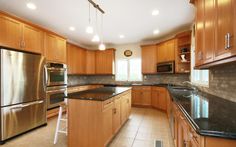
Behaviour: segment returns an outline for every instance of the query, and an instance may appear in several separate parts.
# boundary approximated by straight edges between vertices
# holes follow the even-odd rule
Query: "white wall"
[[[119,59],[125,59],[130,58],[128,59],[137,58],[141,59],[141,49],[140,44],[128,44],[124,45],[118,45],[111,47],[116,49],[116,55],[115,53],[116,60]],[[133,53],[131,57],[125,57],[124,55],[124,51],[127,50],[131,50]]]

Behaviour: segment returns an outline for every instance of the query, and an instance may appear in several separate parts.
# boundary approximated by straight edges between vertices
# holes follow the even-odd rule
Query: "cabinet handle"
[[[114,114],[116,114],[116,108],[114,108],[113,111]]]
[[[227,48],[228,42],[228,38],[226,34],[225,37],[225,50],[229,49]]]
[[[227,35],[227,49],[230,49],[231,48],[230,44],[231,34],[229,33],[227,33],[226,37]]]

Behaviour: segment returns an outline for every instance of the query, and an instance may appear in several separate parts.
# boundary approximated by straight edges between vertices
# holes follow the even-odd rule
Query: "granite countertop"
[[[102,87],[100,88],[92,89],[84,91],[72,93],[69,93],[67,97],[68,99],[72,99],[89,100],[100,101],[104,101],[115,96],[127,91],[128,90],[132,89],[131,88],[125,87]]]
[[[81,86],[90,85],[104,85],[106,88],[106,86],[109,87],[122,87],[137,86],[159,86],[161,87],[174,86],[173,84],[159,83],[147,83],[133,84],[111,84],[102,83],[98,84],[81,84],[73,85],[69,85],[68,88],[73,87]]]
[[[175,87],[168,87],[168,89],[173,99],[187,118],[191,123],[195,129],[197,133],[201,135],[208,136],[220,137],[225,138],[236,139],[236,103],[205,93],[200,92],[196,92],[189,90],[185,91],[181,90],[177,90],[173,89]]]

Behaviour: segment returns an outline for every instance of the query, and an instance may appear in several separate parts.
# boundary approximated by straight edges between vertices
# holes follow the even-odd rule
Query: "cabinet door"
[[[45,36],[45,51],[47,60],[57,62],[61,62],[65,63],[66,61],[66,41],[63,39],[52,34],[46,33]]]
[[[121,114],[121,102],[120,98],[116,98],[114,101],[113,117],[113,134],[117,133],[117,132],[119,129],[121,125],[121,116],[120,118]]]
[[[176,40],[174,39],[172,40],[170,40],[166,42],[165,57],[165,61],[174,61],[175,60],[175,56],[176,44]]]
[[[156,108],[158,108],[158,102],[159,92],[154,88],[153,87],[152,91],[151,95],[152,93],[151,100],[151,105]]]
[[[86,50],[82,48],[78,47],[76,47],[76,63],[75,67],[76,71],[75,70],[76,74],[86,74],[86,63],[85,65],[86,57]]]
[[[158,105],[159,109],[167,111],[166,110],[167,107],[166,104],[167,106],[166,101],[166,92],[165,88],[159,88],[158,93],[159,91],[158,98]]]
[[[113,118],[112,120],[113,112],[113,107],[111,106],[112,107],[108,107],[103,110],[103,138],[104,146],[106,146],[109,140],[112,138],[113,134],[113,120],[112,122]]]
[[[114,66],[115,54],[114,49],[108,49],[104,51],[96,51],[96,60],[95,58],[96,64],[96,74],[114,74]]]
[[[121,97],[121,124],[124,124],[127,118],[127,102],[125,98],[126,97]]]
[[[216,18],[215,5],[215,0],[205,0],[204,3],[204,37],[204,41],[205,41],[203,49],[203,61],[204,63],[208,63],[213,61],[215,45],[215,22]]]
[[[157,63],[164,62],[165,60],[165,55],[166,57],[165,53],[166,55],[165,48],[166,44],[164,43],[162,43],[158,45],[157,48]]]
[[[156,73],[157,56],[157,49],[156,45],[152,45],[148,46],[143,46],[142,49],[142,73],[145,74],[151,74]]]
[[[43,51],[43,32],[42,30],[31,26],[26,24],[24,24],[23,27],[23,46],[24,50],[37,53],[41,53],[42,55]]]
[[[85,61],[86,67],[86,74],[95,74],[95,51],[86,51],[86,63]]]
[[[0,33],[1,31],[0,40],[0,45],[3,46],[9,47],[17,49],[19,49],[21,48],[21,44],[22,38],[21,39],[22,29],[22,24],[19,22],[15,20],[5,16],[1,14],[0,15]]]
[[[204,38],[204,0],[197,0],[196,3],[197,10],[196,15],[196,19],[195,30],[196,34],[195,35],[195,43],[196,41],[195,50],[195,66],[198,66],[202,64],[203,62],[203,54]]]
[[[216,0],[216,14],[217,12],[216,21],[216,41],[215,56],[215,60],[218,60],[226,58],[231,56],[231,49],[233,49],[233,41],[232,37],[234,32],[233,28],[235,24],[234,23],[234,8],[233,4],[235,0]],[[229,34],[230,40],[229,38],[230,46],[229,48],[225,47],[227,46],[227,34]]]
[[[140,96],[142,96],[141,98],[142,100],[141,99],[142,103],[141,101],[142,105],[147,106],[151,106],[151,87],[147,87],[147,89],[142,90],[142,95]]]
[[[133,90],[132,91],[132,104],[137,105],[141,105],[142,103],[142,91],[137,89]]]

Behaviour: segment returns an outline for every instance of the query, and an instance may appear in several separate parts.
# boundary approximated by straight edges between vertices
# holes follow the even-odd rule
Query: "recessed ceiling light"
[[[75,27],[69,27],[70,32],[71,31],[74,31],[75,29]]]
[[[29,9],[35,10],[37,8],[35,4],[31,2],[30,2],[26,4]]]
[[[159,14],[159,10],[153,10],[152,13],[153,16],[155,16]]]
[[[160,31],[157,29],[158,30],[154,30],[153,33],[154,35],[159,34]]]
[[[126,37],[123,35],[119,35],[119,39],[120,38],[122,39]]]

